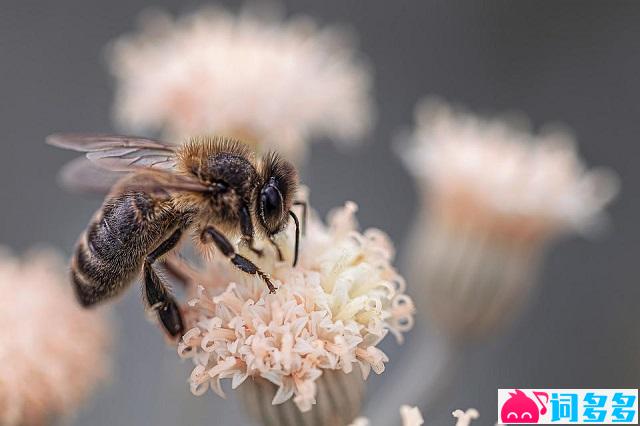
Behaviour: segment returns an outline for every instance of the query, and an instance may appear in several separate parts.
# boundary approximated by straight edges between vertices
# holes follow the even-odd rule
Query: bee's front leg
[[[274,294],[276,289],[268,275],[261,270],[250,260],[235,252],[234,248],[230,241],[225,236],[212,226],[208,226],[201,232],[201,240],[204,242],[213,242],[223,255],[229,258],[232,263],[241,270],[249,274],[257,275],[264,280],[270,292]]]
[[[246,242],[249,249],[259,257],[262,257],[264,253],[262,249],[255,247],[254,234],[254,229],[250,214],[248,209],[245,205],[240,211],[240,223],[241,227],[242,239]]]
[[[147,255],[144,264],[144,279],[146,299],[150,307],[156,311],[161,322],[168,334],[174,337],[183,334],[184,327],[181,313],[176,301],[169,292],[166,286],[154,270],[153,265],[156,260],[176,247],[182,236],[182,229],[178,228],[168,239],[163,242],[153,251]]]

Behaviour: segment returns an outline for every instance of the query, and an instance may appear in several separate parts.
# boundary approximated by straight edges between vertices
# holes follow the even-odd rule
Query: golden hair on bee
[[[192,174],[196,175],[200,174],[208,168],[211,159],[222,153],[244,158],[248,160],[253,164],[255,161],[255,154],[250,150],[246,144],[238,139],[224,136],[196,136],[190,138],[177,149],[176,156],[177,161],[176,170],[180,173],[187,175]]]
[[[282,198],[281,203],[281,215],[287,215],[287,212],[291,210],[298,188],[298,175],[297,171],[293,165],[274,152],[268,152],[260,161],[258,168],[261,181],[267,187],[270,185],[276,186]],[[268,223],[271,222],[264,214],[262,218],[266,225],[266,229],[272,234],[277,232],[277,227],[282,225],[282,220],[274,221],[278,223]],[[264,188],[262,193],[264,196]]]
[[[296,227],[294,266],[297,260],[300,230],[299,220],[292,210],[298,185],[295,167],[274,153],[267,154],[258,161],[252,151],[239,140],[226,137],[195,137],[178,147],[145,138],[107,135],[53,135],[47,139],[50,144],[87,153],[87,159],[103,168],[127,173],[109,192],[102,206],[80,238],[71,264],[72,280],[79,301],[86,307],[115,296],[139,276],[143,276],[145,301],[155,311],[168,334],[175,337],[185,331],[180,309],[162,279],[155,271],[155,262],[176,248],[185,234],[191,234],[200,245],[213,246],[235,266],[246,273],[260,277],[272,293],[276,289],[267,275],[249,259],[237,253],[235,243],[245,244],[259,257],[263,250],[255,245],[256,240],[263,239],[274,247],[282,261],[282,253],[273,236],[285,230],[292,218]],[[77,178],[67,180],[87,185],[88,178],[80,178],[86,170],[76,164],[71,170]]]

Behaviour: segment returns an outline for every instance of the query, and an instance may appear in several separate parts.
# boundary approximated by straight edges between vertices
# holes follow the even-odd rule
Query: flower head
[[[147,16],[139,33],[122,37],[114,43],[111,56],[111,68],[117,82],[115,112],[117,121],[125,128],[135,131],[163,131],[167,137],[175,139],[207,133],[231,134],[269,149],[274,148],[293,159],[303,154],[309,138],[324,136],[349,142],[361,137],[371,123],[370,77],[347,37],[333,29],[320,29],[308,18],[302,17],[284,21],[245,11],[236,16],[219,8],[205,8],[176,20],[160,14]]]
[[[413,407],[406,405],[401,406],[400,411],[403,423],[403,426],[419,426],[423,424],[424,420],[418,407]]]
[[[479,412],[475,409],[471,408],[464,411],[459,409],[454,411],[452,414],[453,417],[457,419],[456,426],[469,426],[471,423],[471,421],[479,418]]]
[[[402,426],[420,426],[424,424],[424,420],[420,411],[418,407],[413,407],[406,405],[402,405],[400,408],[400,413],[402,420]],[[368,418],[364,417],[359,417],[348,426],[371,426],[371,423]]]
[[[53,253],[41,252],[28,254],[22,260],[11,257],[6,251],[0,251],[0,315],[0,419],[0,425],[36,425],[74,411],[98,382],[104,378],[108,369],[107,347],[109,342],[108,327],[103,316],[99,313],[82,309],[77,303],[63,274],[60,260]]]
[[[315,402],[316,380],[327,370],[341,370],[347,374],[358,364],[365,379],[372,368],[378,374],[383,372],[388,358],[377,346],[389,330],[398,337],[412,326],[413,302],[404,292],[404,282],[391,265],[393,249],[385,234],[377,230],[357,231],[354,215],[356,208],[352,202],[330,215],[328,227],[312,216],[302,245],[298,267],[292,268],[289,261],[280,262],[271,254],[253,260],[270,275],[279,290],[270,295],[262,281],[233,270],[233,282],[225,284],[219,280],[201,285],[195,298],[190,301],[187,314],[192,326],[179,343],[179,353],[185,357],[191,357],[196,365],[190,379],[192,393],[202,395],[209,387],[221,395],[220,379],[230,378],[234,389],[250,376],[260,376],[279,386],[272,404],[278,404],[292,398],[302,412],[309,410]],[[211,275],[230,277],[228,261],[213,261]],[[277,242],[286,259],[291,259],[291,235],[285,235]]]
[[[577,155],[573,140],[566,132],[555,130],[535,135],[514,125],[496,119],[486,120],[464,112],[457,111],[442,103],[429,101],[420,105],[416,113],[417,124],[410,144],[402,154],[408,166],[425,188],[434,214],[442,214],[452,221],[465,220],[502,233],[521,234],[523,238],[545,236],[556,231],[585,229],[596,222],[605,206],[617,193],[617,179],[611,172],[604,170],[586,170]]]

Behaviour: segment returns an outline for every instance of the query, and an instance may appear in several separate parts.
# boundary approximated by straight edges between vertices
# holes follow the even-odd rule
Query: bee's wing
[[[119,179],[127,175],[129,172],[119,172],[110,170],[100,167],[91,161],[84,157],[78,157],[63,166],[58,175],[58,181],[61,186],[70,191],[76,193],[106,195]]]
[[[172,146],[155,140],[137,137],[97,134],[54,134],[47,137],[46,141],[50,145],[87,153],[86,157],[100,167],[114,171],[129,171],[141,168],[151,168],[161,170],[169,170],[174,168],[176,163],[175,150]]]
[[[84,157],[79,157],[64,165],[58,177],[59,182],[64,188],[76,193],[106,195],[119,180],[130,173],[126,171],[115,171],[102,168],[95,163]],[[169,171],[160,169],[152,171],[158,178],[135,181],[126,186],[127,189],[153,191],[159,190],[164,191],[168,190],[202,192],[209,192],[210,188],[193,179],[183,176],[175,175]]]

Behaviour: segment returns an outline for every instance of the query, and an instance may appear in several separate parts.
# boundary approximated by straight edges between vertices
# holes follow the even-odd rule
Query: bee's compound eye
[[[267,224],[279,221],[282,215],[283,202],[281,193],[274,185],[268,185],[262,190],[261,197],[261,206],[264,219],[267,223]]]

